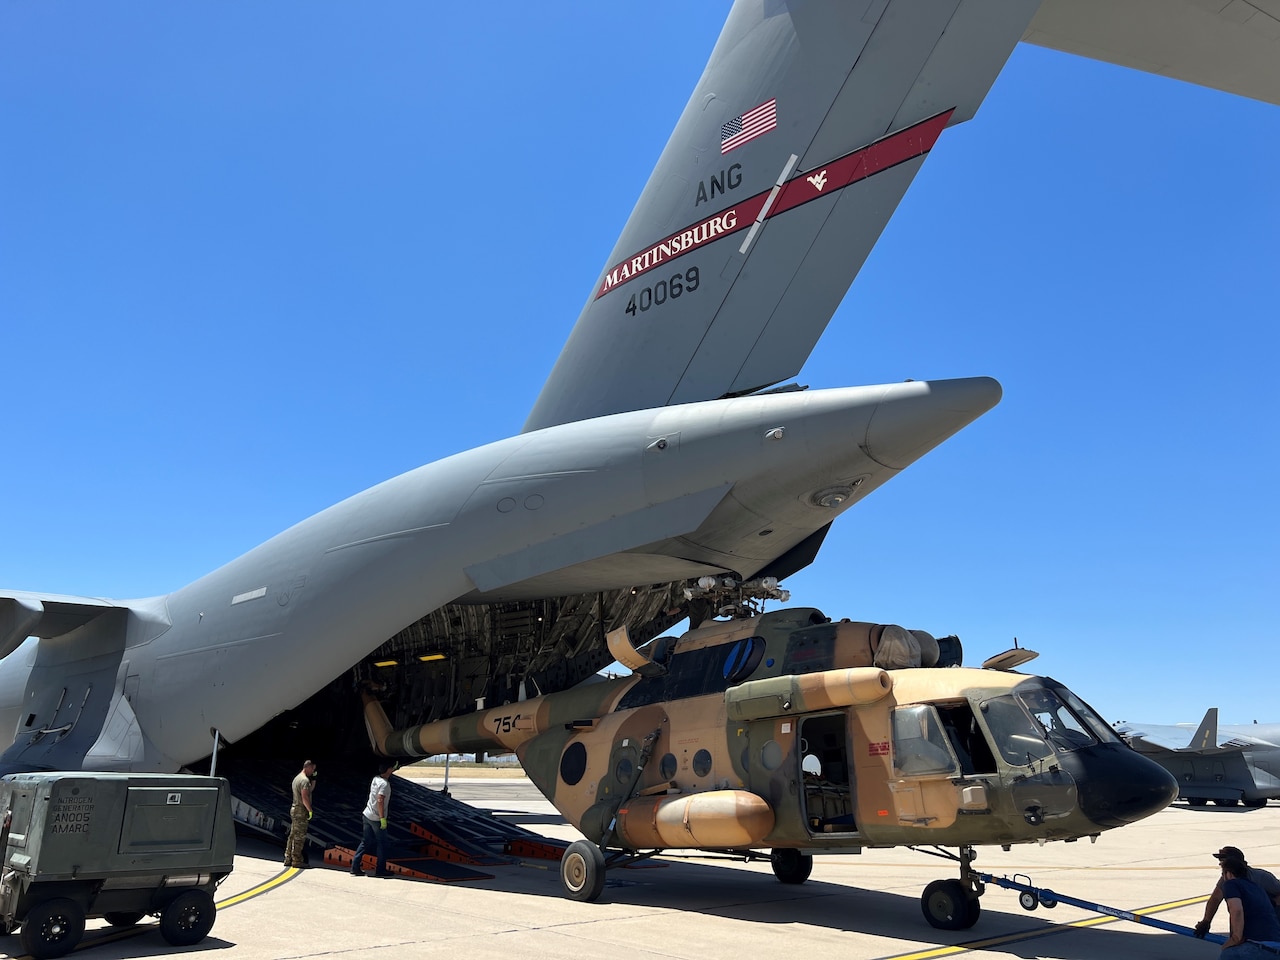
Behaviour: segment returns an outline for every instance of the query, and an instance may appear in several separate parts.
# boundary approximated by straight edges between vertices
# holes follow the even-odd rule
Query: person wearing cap
[[[375,877],[388,877],[392,875],[386,870],[385,853],[388,809],[391,792],[390,778],[397,766],[397,762],[385,759],[379,762],[377,775],[371,781],[368,801],[362,815],[362,839],[354,854],[351,872],[353,876],[364,876],[362,858],[366,848],[376,848],[376,864]]]
[[[1212,855],[1219,861],[1220,865],[1228,859],[1237,860],[1244,869],[1244,875],[1239,879],[1247,879],[1260,888],[1271,903],[1276,917],[1280,921],[1280,879],[1265,869],[1249,866],[1242,851],[1235,846],[1225,846]],[[1204,917],[1194,928],[1196,936],[1203,938],[1208,931],[1219,906],[1224,901],[1223,880],[1221,876],[1206,904]]]
[[[1231,856],[1221,858],[1223,896],[1230,918],[1229,936],[1222,946],[1220,956],[1229,960],[1271,960],[1280,953],[1280,921],[1276,916],[1270,899],[1257,884],[1248,879],[1250,869],[1242,858]]]
[[[303,868],[307,866],[305,848],[309,822],[313,815],[312,796],[316,764],[310,759],[304,761],[301,772],[294,777],[291,785],[292,803],[290,810],[291,825],[285,850],[284,863],[285,867]]]

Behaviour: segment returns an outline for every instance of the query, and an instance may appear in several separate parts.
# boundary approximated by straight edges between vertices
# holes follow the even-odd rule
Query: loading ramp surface
[[[473,867],[513,864],[522,856],[554,855],[557,860],[563,845],[409,778],[400,776],[393,781],[388,830],[387,860],[403,875],[446,882],[490,877]],[[217,773],[230,781],[237,826],[243,832],[277,841],[283,849],[290,825],[291,783],[297,772],[295,765],[255,758],[237,758],[220,756]],[[352,853],[361,841],[362,812],[367,801],[370,777],[360,773],[327,774],[322,767],[314,789],[314,816],[307,831],[308,863],[350,867]],[[372,860],[366,856],[366,869],[373,870]]]

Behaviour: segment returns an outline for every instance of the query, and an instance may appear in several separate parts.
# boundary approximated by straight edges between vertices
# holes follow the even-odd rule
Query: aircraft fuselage
[[[407,624],[444,604],[467,595],[516,596],[569,569],[582,571],[578,589],[636,583],[629,557],[674,578],[729,570],[748,577],[995,403],[1000,389],[992,380],[974,379],[796,393],[675,406],[548,428],[471,450],[391,479],[307,519],[199,580],[165,597],[119,604],[67,633],[28,644],[0,665],[1,720],[19,733],[4,762],[16,767],[167,770],[209,754],[214,730],[232,742],[312,694]]]

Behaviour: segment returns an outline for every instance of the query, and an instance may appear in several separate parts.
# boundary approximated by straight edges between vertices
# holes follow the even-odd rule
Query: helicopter
[[[609,652],[633,674],[394,731],[375,687],[362,691],[366,725],[376,753],[405,758],[460,752],[514,753],[532,782],[585,839],[569,844],[560,861],[560,880],[566,897],[592,902],[602,894],[607,870],[669,850],[696,850],[769,861],[779,882],[798,885],[810,877],[814,855],[905,845],[958,863],[960,878],[930,882],[920,898],[923,915],[934,928],[967,930],[978,920],[984,885],[972,866],[977,846],[1077,840],[1145,818],[1166,807],[1177,795],[1177,784],[1163,767],[1129,748],[1101,716],[1059,681],[1013,670],[1038,654],[1016,646],[975,668],[964,667],[961,640],[888,624],[830,619],[813,607],[762,610],[763,599],[790,599],[771,577],[749,582],[703,577],[687,592],[721,617],[698,623],[680,637],[660,637],[636,647],[624,627],[608,632]]]

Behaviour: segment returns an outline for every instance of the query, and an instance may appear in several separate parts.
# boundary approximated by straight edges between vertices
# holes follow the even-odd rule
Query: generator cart
[[[161,934],[171,945],[195,945],[209,933],[215,919],[214,891],[233,868],[235,837],[228,781],[204,776],[111,773],[45,772],[15,774],[0,779],[0,851],[0,934],[12,933],[20,924],[22,950],[37,958],[61,957],[78,945],[87,917],[103,917],[113,926],[130,927],[147,915],[158,915]]]

